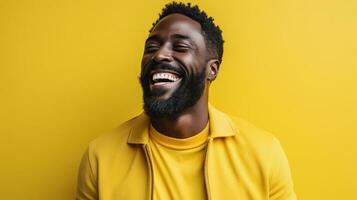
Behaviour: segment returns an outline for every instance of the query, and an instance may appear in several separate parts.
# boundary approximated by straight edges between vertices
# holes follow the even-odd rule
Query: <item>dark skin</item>
[[[151,122],[154,128],[161,133],[174,138],[187,138],[195,135],[204,129],[208,122],[208,96],[210,83],[216,78],[219,68],[220,63],[218,59],[213,57],[207,50],[207,46],[204,37],[202,33],[200,24],[190,18],[180,14],[171,14],[162,19],[154,28],[150,34],[145,44],[145,49],[142,61],[142,69],[150,60],[154,60],[159,63],[166,62],[174,66],[179,63],[185,67],[189,74],[198,73],[205,69],[206,75],[205,88],[203,94],[195,105],[185,110],[180,115],[173,118],[151,118]],[[166,88],[165,93],[158,97],[160,99],[168,99],[179,86],[179,83],[169,88]]]

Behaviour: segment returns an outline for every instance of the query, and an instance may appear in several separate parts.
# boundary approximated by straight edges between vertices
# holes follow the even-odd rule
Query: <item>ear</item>
[[[207,78],[210,82],[211,81],[215,80],[217,76],[219,71],[220,63],[218,59],[212,59],[208,61],[207,66],[208,70],[207,71],[208,75],[207,73]]]

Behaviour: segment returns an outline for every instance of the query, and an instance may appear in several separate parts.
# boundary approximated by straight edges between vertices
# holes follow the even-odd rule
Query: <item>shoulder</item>
[[[276,157],[277,152],[280,152],[282,149],[281,145],[279,141],[272,133],[261,128],[242,118],[228,115],[233,125],[237,129],[237,134],[232,138],[238,145],[240,151],[249,154],[251,154],[258,158],[263,162],[270,163],[274,157]]]
[[[230,117],[232,122],[238,131],[237,137],[243,137],[250,140],[253,140],[259,143],[262,142],[268,142],[272,140],[276,140],[276,138],[272,133],[265,130],[261,128],[242,118],[234,116],[228,116]]]
[[[104,133],[103,133],[96,138],[91,141],[88,146],[89,153],[96,154],[102,154],[106,152],[109,152],[122,147],[126,147],[127,145],[127,141],[132,128],[139,119],[138,119],[140,115],[138,115],[122,123],[118,126]]]
[[[270,199],[296,199],[294,188],[289,165],[288,160],[279,140],[271,133],[264,130],[255,126],[249,122],[243,119],[235,117],[231,117],[232,121],[240,132],[235,136],[234,140],[239,142],[241,144],[245,147],[240,149],[240,150],[249,154],[253,157],[256,158],[260,165],[267,173],[267,179],[269,183],[269,187]]]

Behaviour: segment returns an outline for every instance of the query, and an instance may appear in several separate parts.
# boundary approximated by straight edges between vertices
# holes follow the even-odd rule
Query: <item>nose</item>
[[[156,51],[152,58],[155,61],[159,63],[160,62],[166,61],[167,62],[171,62],[172,60],[172,53],[168,46],[169,45],[164,45],[162,46],[161,46],[159,50]]]

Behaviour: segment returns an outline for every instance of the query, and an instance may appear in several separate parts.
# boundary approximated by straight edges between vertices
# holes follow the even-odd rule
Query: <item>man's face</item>
[[[170,117],[174,117],[178,115],[188,108],[194,105],[202,95],[206,85],[206,67],[208,55],[205,44],[205,40],[201,32],[201,27],[199,23],[183,15],[177,14],[171,14],[162,19],[154,28],[146,41],[144,53],[142,60],[141,75],[140,80],[144,95],[144,109],[148,115],[155,118]]]

